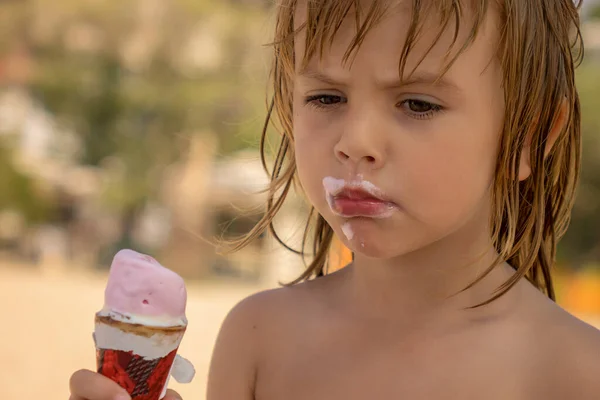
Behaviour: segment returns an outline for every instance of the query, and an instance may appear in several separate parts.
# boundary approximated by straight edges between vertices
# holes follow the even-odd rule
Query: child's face
[[[501,68],[495,57],[497,38],[494,18],[490,15],[474,43],[458,59],[439,84],[432,83],[447,63],[446,55],[454,33],[454,27],[450,26],[432,50],[405,84],[398,85],[398,68],[401,50],[410,20],[410,11],[400,7],[389,13],[368,35],[351,63],[343,64],[342,59],[355,34],[352,16],[338,34],[331,48],[326,48],[323,59],[312,59],[306,70],[300,70],[304,51],[304,38],[301,34],[296,41],[296,73],[294,83],[293,118],[297,167],[302,186],[313,205],[353,251],[377,258],[392,258],[420,249],[451,235],[479,235],[488,229],[490,197],[489,189],[492,182],[504,112]],[[343,180],[347,182],[365,180],[380,188],[389,204],[382,206],[355,199],[329,199],[323,184],[325,177],[331,188]],[[423,30],[424,36],[407,58],[406,73],[410,73],[434,40],[439,30],[439,24],[433,18]],[[456,45],[460,48],[471,26],[464,22]],[[352,217],[356,213],[368,214],[370,210],[376,213],[384,209],[382,218]],[[298,10],[296,25],[302,24],[305,10]]]

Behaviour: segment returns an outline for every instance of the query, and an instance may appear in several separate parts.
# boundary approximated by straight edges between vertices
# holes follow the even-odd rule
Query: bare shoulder
[[[231,313],[237,313],[251,315],[257,324],[257,329],[262,329],[318,316],[318,310],[323,310],[327,308],[327,303],[333,298],[340,281],[341,273],[337,272],[326,276],[294,285],[263,291],[250,296],[243,300],[233,309]]]
[[[297,323],[309,323],[320,315],[320,311],[324,310],[331,293],[331,288],[335,286],[335,277],[328,276],[305,282],[292,286],[267,290],[252,295],[242,300],[232,309],[227,318],[235,325],[237,320],[248,329],[252,329],[257,340],[267,341],[272,345],[273,336],[279,336],[285,330],[292,328],[291,332],[297,331]]]
[[[546,318],[547,329],[553,331],[552,336],[556,342],[561,344],[558,347],[563,354],[572,355],[582,362],[588,360],[600,368],[600,330],[593,326],[576,317],[556,304]]]
[[[600,330],[572,315],[557,305],[553,304],[541,320],[540,325],[541,329],[539,333],[547,335],[545,342],[547,346],[546,365],[542,368],[549,373],[545,376],[554,383],[555,394],[561,394],[562,398],[593,399],[600,399],[600,347]]]
[[[295,286],[268,290],[254,294],[242,300],[233,307],[222,323],[213,352],[209,373],[207,389],[207,400],[228,398],[245,399],[254,399],[257,376],[261,364],[282,346],[288,347],[293,335],[298,334],[298,326],[306,327],[306,321],[314,319],[314,312],[318,307],[314,294],[320,290],[321,283],[306,282]]]
[[[259,342],[256,330],[259,309],[253,299],[249,298],[237,304],[226,316],[219,331],[212,355],[208,377],[206,399],[213,400],[227,398],[234,398],[242,400],[249,400],[254,398],[254,391],[257,359],[259,350],[257,346]]]

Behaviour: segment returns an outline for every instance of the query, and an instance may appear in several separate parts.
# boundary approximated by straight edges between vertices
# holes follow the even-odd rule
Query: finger
[[[69,398],[69,400],[89,400],[82,397],[80,397],[76,395],[71,394]]]
[[[129,400],[130,398],[127,392],[116,383],[102,375],[88,370],[79,370],[72,375],[70,381],[70,390],[75,400]]]
[[[176,392],[170,389],[168,390],[167,390],[166,394],[163,400],[182,400],[182,397]]]

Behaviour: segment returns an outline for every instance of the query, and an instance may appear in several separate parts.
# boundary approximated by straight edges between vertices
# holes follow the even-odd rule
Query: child
[[[304,274],[292,285],[252,296],[235,307],[226,318],[215,347],[208,383],[208,400],[431,399],[600,399],[600,332],[557,307],[550,273],[557,243],[567,227],[579,171],[580,151],[580,106],[574,82],[574,67],[581,50],[577,9],[572,0],[278,0],[275,42],[273,110],[283,134],[272,177],[272,195],[266,216],[240,247],[269,228],[296,177],[314,209],[307,231],[314,234],[314,259]],[[115,386],[92,372],[77,372],[71,379],[75,399],[109,399]],[[327,275],[327,255],[334,232],[354,253],[352,264]]]

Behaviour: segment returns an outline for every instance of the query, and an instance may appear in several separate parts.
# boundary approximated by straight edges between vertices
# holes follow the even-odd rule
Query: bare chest
[[[256,400],[306,400],[413,399],[522,399],[531,398],[525,391],[526,377],[520,371],[528,369],[514,357],[509,356],[515,350],[478,341],[471,343],[465,340],[426,340],[417,345],[411,342],[384,336],[371,338],[360,336],[334,336],[313,340],[303,338],[274,350],[259,370],[256,391]]]

